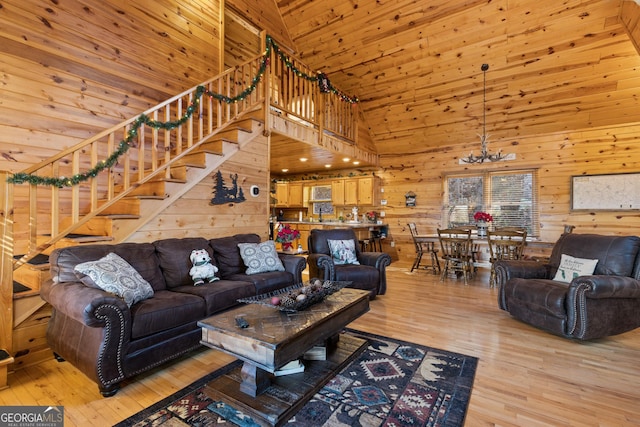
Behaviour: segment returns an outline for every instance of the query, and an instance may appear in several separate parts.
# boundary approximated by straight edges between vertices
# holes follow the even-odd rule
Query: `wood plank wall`
[[[266,160],[268,156],[268,137],[260,135],[227,160],[220,169],[226,188],[232,185],[231,174],[238,174],[237,184],[243,191],[246,201],[239,203],[231,203],[213,206],[210,202],[214,195],[215,173],[201,182],[180,198],[167,209],[153,219],[132,236],[128,241],[147,242],[165,238],[199,237],[212,238],[241,233],[258,233],[263,241],[268,238],[269,178]],[[260,189],[259,197],[251,197],[250,192],[251,185],[257,185]]]
[[[55,2],[44,0],[3,0],[0,10],[0,85],[2,89],[0,109],[0,170],[19,171],[127,118],[133,117],[152,106],[219,73],[218,53],[221,45],[219,26],[221,21],[219,1],[195,0],[184,1],[172,0],[124,2],[120,0]]]
[[[516,160],[478,165],[458,165],[458,158],[472,150],[478,155],[479,143],[466,143],[428,151],[415,155],[384,155],[381,159],[382,169],[376,172],[382,179],[382,185],[388,204],[384,208],[387,221],[390,225],[390,238],[396,242],[395,248],[387,247],[395,258],[412,259],[415,253],[407,223],[416,222],[421,233],[435,233],[437,228],[442,226],[442,212],[444,180],[447,173],[460,173],[489,170],[538,169],[540,208],[540,239],[547,242],[555,242],[562,232],[564,224],[576,225],[574,233],[629,234],[640,235],[640,211],[604,211],[570,212],[570,181],[572,175],[640,172],[640,124],[613,127],[600,127],[532,136],[518,139],[518,145],[511,145],[507,142],[496,141],[489,146],[492,151],[502,149],[503,153],[515,153]],[[404,194],[410,191],[417,193],[417,207],[406,208]]]

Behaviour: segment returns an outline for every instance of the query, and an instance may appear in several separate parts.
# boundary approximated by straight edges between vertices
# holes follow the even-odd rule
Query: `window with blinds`
[[[527,229],[528,235],[533,236],[539,235],[539,224],[537,178],[537,170],[522,170],[518,171],[489,171],[475,174],[451,175],[445,177],[445,191],[443,215],[443,223],[450,227],[476,225],[473,216],[475,212],[481,211],[490,213],[493,217],[492,227],[522,227]]]

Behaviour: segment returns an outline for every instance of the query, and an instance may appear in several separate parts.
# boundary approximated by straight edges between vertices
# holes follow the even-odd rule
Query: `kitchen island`
[[[370,245],[366,250],[373,251],[377,250],[381,252],[382,246],[381,242],[385,239],[388,234],[388,224],[382,223],[346,221],[310,221],[282,220],[273,224],[275,228],[280,224],[288,224],[293,229],[300,231],[300,238],[294,242],[294,248],[298,248],[298,244],[302,245],[302,250],[308,251],[307,242],[310,230],[317,229],[353,228],[360,243],[365,242],[365,245]],[[376,246],[377,249],[373,249],[373,242],[380,242],[380,246]],[[277,233],[277,228],[274,232],[274,237]]]

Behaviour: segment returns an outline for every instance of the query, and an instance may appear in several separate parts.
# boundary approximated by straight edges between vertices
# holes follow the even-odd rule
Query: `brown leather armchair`
[[[349,287],[371,291],[371,299],[386,292],[386,268],[391,262],[391,257],[383,252],[361,252],[355,232],[351,229],[312,229],[308,238],[309,255],[307,261],[309,268],[309,276],[327,280],[344,281],[351,281],[352,283]],[[329,247],[328,240],[353,240],[357,258],[359,265],[348,264],[340,265],[334,263]]]
[[[496,280],[499,288],[498,301],[499,307],[518,319],[539,328],[564,337],[585,340],[594,339],[618,334],[632,330],[640,326],[640,236],[609,236],[590,234],[563,234],[555,244],[548,263],[523,260],[499,260],[495,262]],[[560,265],[562,254],[584,259],[598,259],[593,275],[575,276],[569,283],[553,280]]]

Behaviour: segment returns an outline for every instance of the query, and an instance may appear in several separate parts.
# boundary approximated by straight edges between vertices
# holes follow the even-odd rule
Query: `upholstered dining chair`
[[[491,268],[490,277],[490,287],[495,286],[495,270],[494,265],[497,260],[518,260],[522,258],[526,242],[527,233],[526,229],[520,228],[500,228],[493,231],[487,229],[487,237],[490,255]]]
[[[416,253],[416,256],[413,264],[411,268],[411,272],[420,267],[423,255],[426,253],[430,254],[431,260],[431,265],[425,265],[424,269],[432,269],[434,275],[441,272],[440,263],[438,257],[438,250],[435,245],[434,241],[430,239],[428,241],[426,238],[419,235],[416,224],[412,222],[407,224],[410,230]]]
[[[358,239],[353,229],[349,228],[343,229],[312,229],[308,238],[308,246],[309,254],[307,260],[310,278],[316,277],[324,280],[347,281],[353,282],[348,287],[369,290],[371,299],[386,292],[386,268],[391,262],[391,257],[385,252],[362,252],[358,243]]]
[[[437,229],[441,250],[441,257],[444,261],[440,281],[443,281],[449,272],[455,272],[457,276],[462,275],[464,279],[465,285],[468,284],[468,280],[472,274],[473,270],[473,263],[471,251],[472,244],[471,237],[471,229],[466,229],[455,228],[451,229]]]

